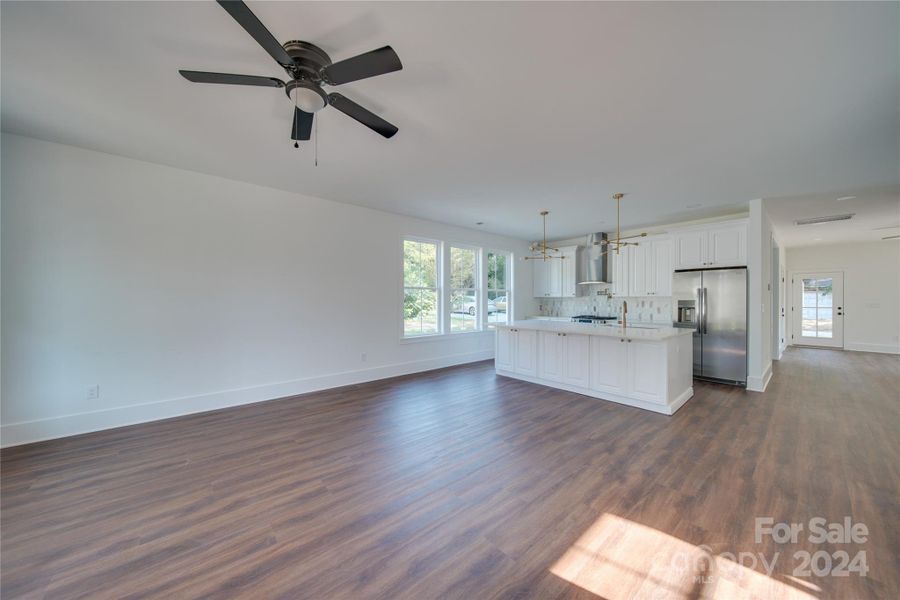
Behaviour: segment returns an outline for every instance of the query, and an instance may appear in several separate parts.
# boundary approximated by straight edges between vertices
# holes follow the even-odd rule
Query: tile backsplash
[[[603,316],[614,315],[621,318],[623,301],[628,301],[628,316],[630,322],[647,322],[671,324],[672,318],[671,297],[624,297],[620,296],[610,297],[605,295],[605,286],[590,286],[589,291],[586,295],[574,298],[540,299],[540,314],[546,316],[556,316],[565,317],[586,314],[591,314]]]

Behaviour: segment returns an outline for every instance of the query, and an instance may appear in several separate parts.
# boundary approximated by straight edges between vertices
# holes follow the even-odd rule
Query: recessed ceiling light
[[[698,208],[702,206],[702,204],[697,203],[695,204],[691,204],[686,206],[686,208],[691,209]]]
[[[816,237],[818,238],[813,238],[813,241],[820,241],[823,239],[820,237]]]
[[[845,196],[843,197],[837,198],[836,200],[840,202],[841,201],[845,201],[855,199],[858,197],[854,196]]]

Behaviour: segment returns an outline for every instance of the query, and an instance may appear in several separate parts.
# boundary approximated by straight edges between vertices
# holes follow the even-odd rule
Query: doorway
[[[843,273],[839,271],[827,272],[794,273],[791,278],[792,294],[792,344],[836,348],[843,348]]]
[[[772,313],[774,317],[772,320],[772,332],[771,339],[772,345],[771,353],[773,360],[780,360],[781,358],[784,339],[784,328],[783,324],[785,315],[784,306],[783,285],[784,281],[783,272],[783,267],[780,260],[780,249],[773,236],[772,241],[771,258],[772,256],[771,281],[770,288],[772,292]]]

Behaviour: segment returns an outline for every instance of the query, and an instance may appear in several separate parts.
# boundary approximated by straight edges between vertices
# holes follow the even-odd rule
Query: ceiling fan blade
[[[386,138],[390,138],[398,132],[398,128],[365,108],[338,93],[330,93],[328,97],[330,105],[378,133]]]
[[[216,0],[266,51],[280,64],[286,67],[294,64],[292,59],[277,40],[260,21],[242,0]]]
[[[386,46],[330,65],[321,70],[331,85],[338,85],[400,70],[403,68],[397,53],[390,46]]]
[[[244,85],[282,88],[285,84],[280,79],[269,77],[222,73],[181,70],[178,72],[186,79],[192,82],[201,83]]]
[[[293,120],[291,139],[296,140],[309,140],[310,138],[314,117],[314,113],[308,113],[296,107]]]

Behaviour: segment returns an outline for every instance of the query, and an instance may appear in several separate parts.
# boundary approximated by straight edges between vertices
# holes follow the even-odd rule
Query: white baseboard
[[[900,354],[900,345],[880,344],[876,344],[857,342],[847,342],[844,349],[849,351],[870,352],[892,354]]]
[[[765,391],[772,377],[772,366],[771,361],[767,366],[762,376],[748,376],[746,388],[748,391],[761,392]]]
[[[688,401],[693,395],[693,386],[685,389],[669,403],[659,403],[640,400],[608,392],[599,392],[595,390],[567,384],[560,382],[551,382],[519,373],[497,369],[497,375],[508,377],[567,391],[650,411],[667,415],[672,415]]]
[[[347,385],[355,384],[484,360],[493,359],[494,352],[493,348],[478,351],[327,375],[179,398],[24,422],[4,424],[0,428],[0,447],[7,447],[86,433],[252,403],[277,399]]]

